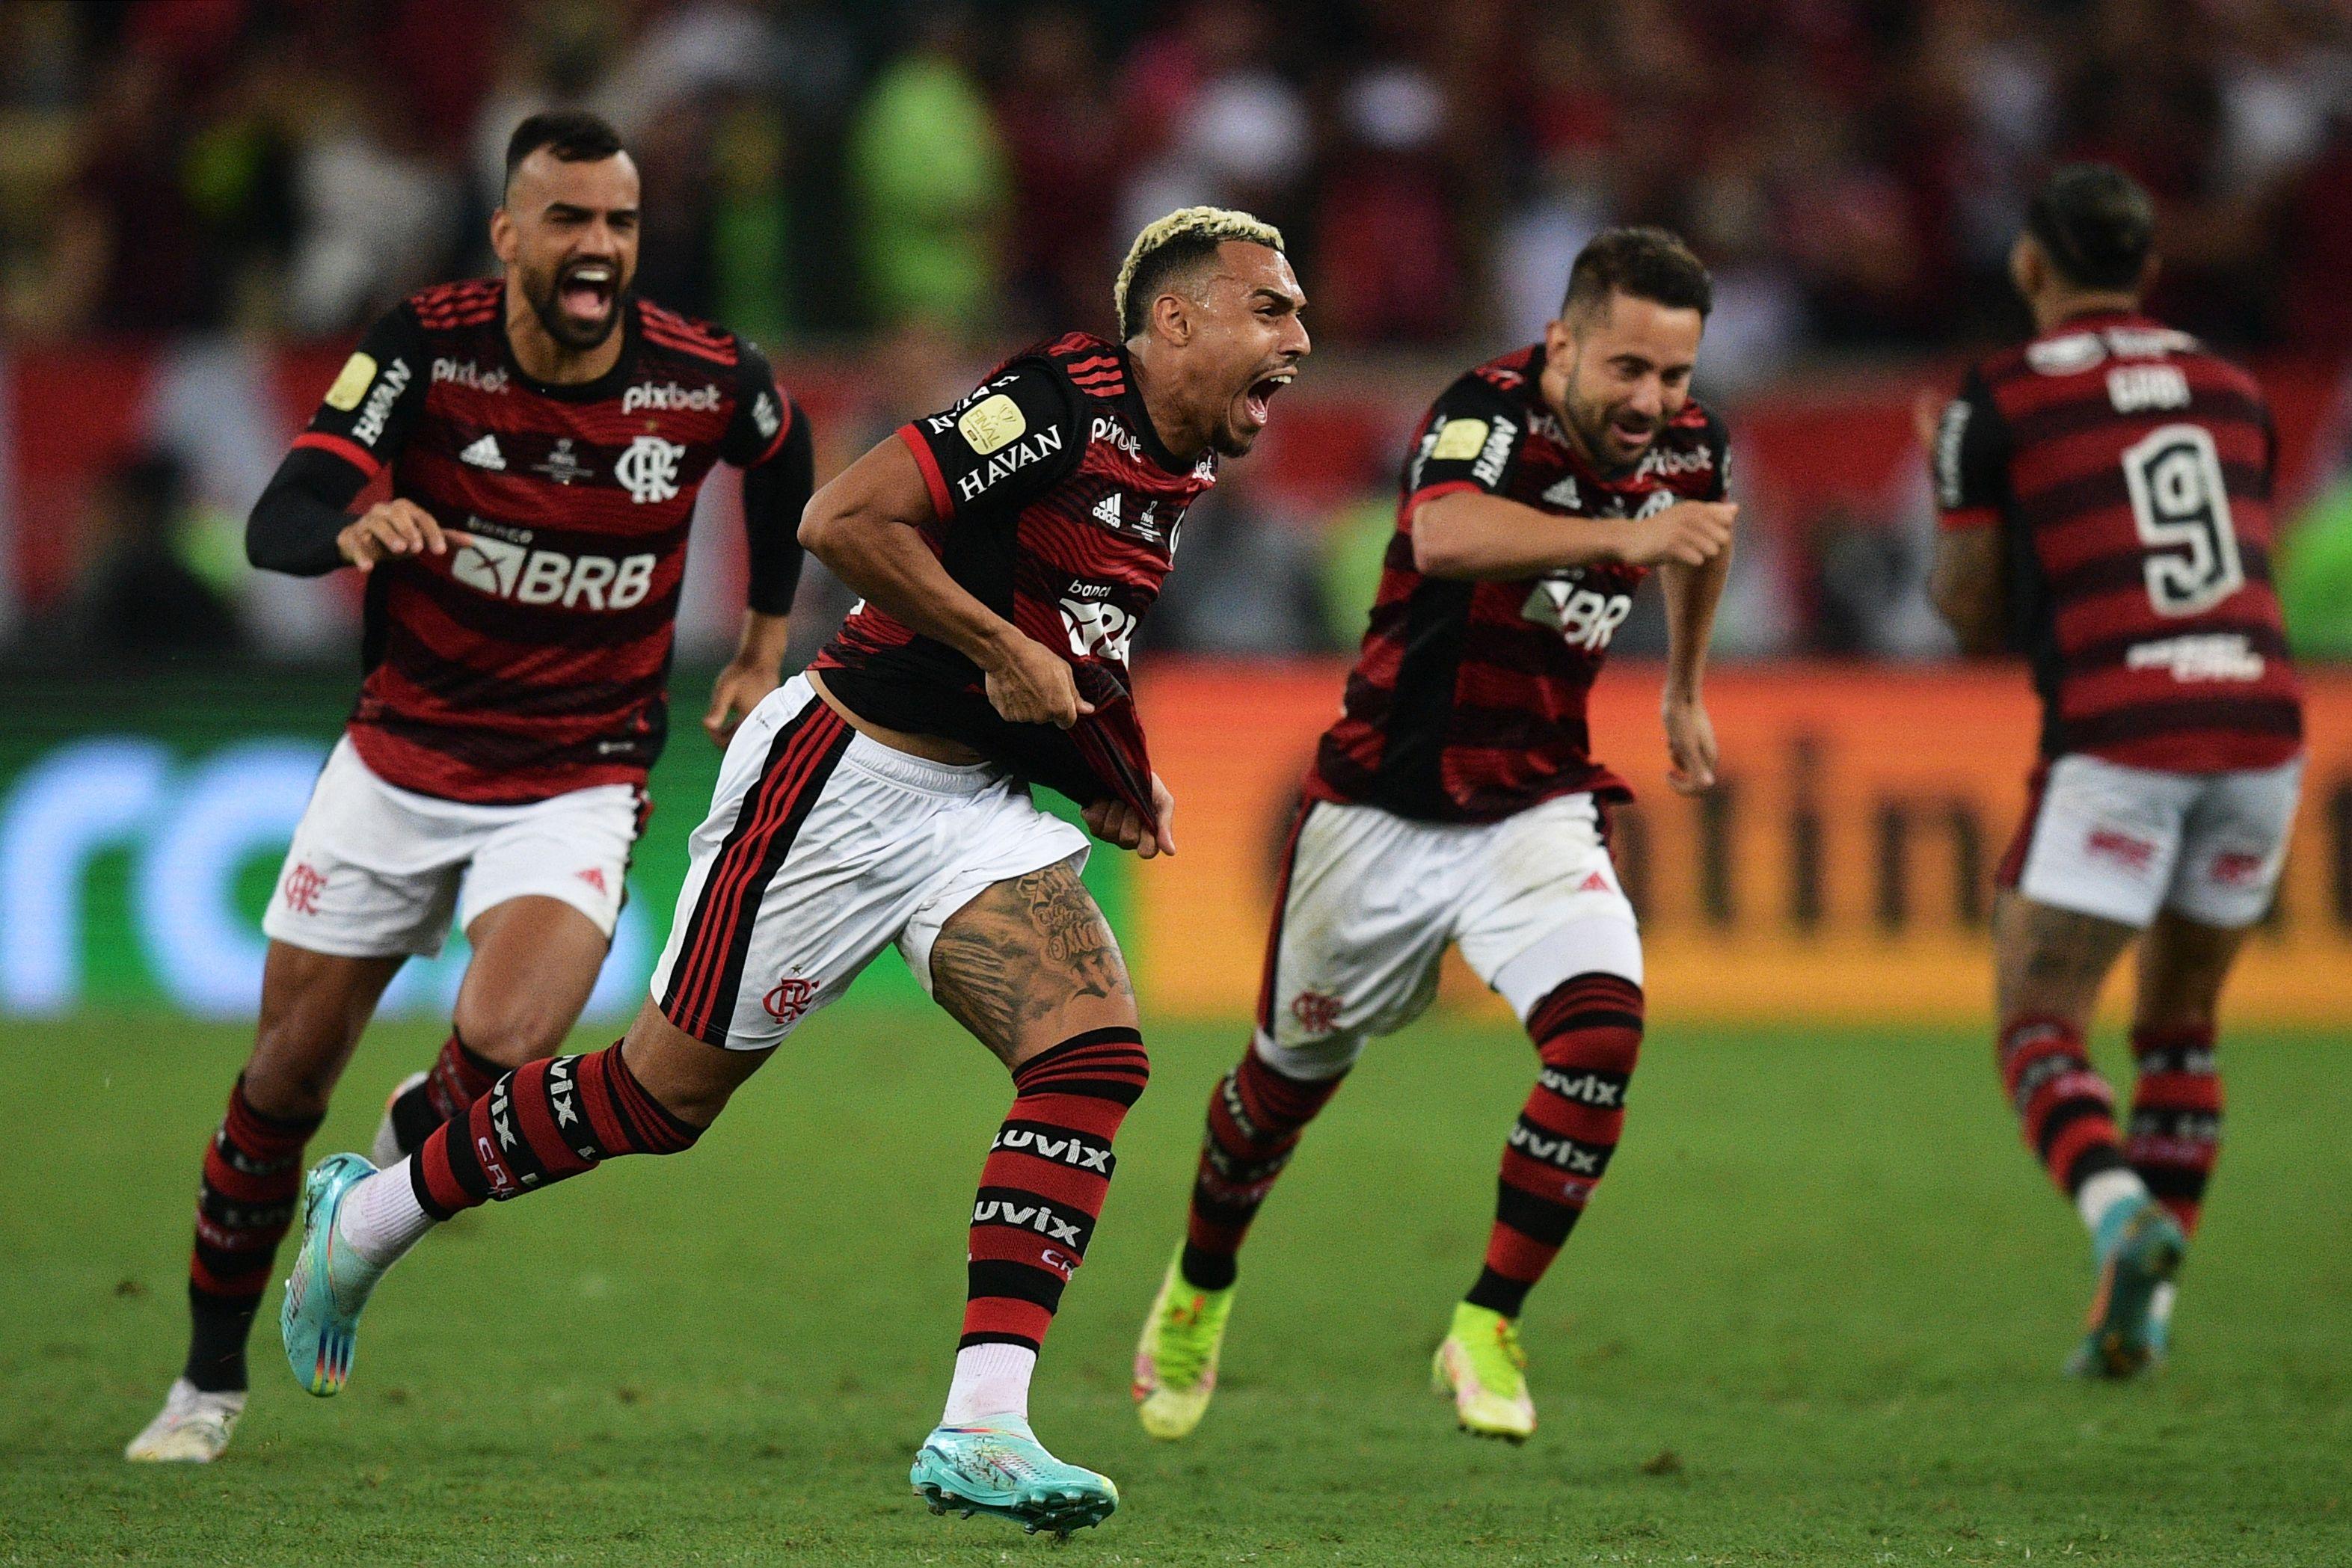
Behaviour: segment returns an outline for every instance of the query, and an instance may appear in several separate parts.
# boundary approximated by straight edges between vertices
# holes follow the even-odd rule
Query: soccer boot
[[[173,1382],[161,1412],[125,1447],[124,1458],[140,1462],[209,1463],[225,1450],[247,1400],[245,1391],[204,1392],[182,1376]]]
[[[1136,1353],[1132,1390],[1141,1427],[1152,1437],[1174,1441],[1191,1434],[1202,1418],[1215,1386],[1222,1343],[1234,1299],[1234,1287],[1205,1291],[1182,1280],[1178,1261],[1171,1261],[1145,1322]]]
[[[1050,1531],[1065,1539],[1076,1529],[1100,1524],[1118,1508],[1118,1490],[1106,1476],[1056,1460],[1034,1437],[1024,1417],[1008,1414],[933,1429],[916,1457],[909,1473],[910,1485],[936,1514],[957,1509],[966,1517],[983,1512],[1021,1523],[1028,1532]]]
[[[397,1163],[407,1151],[402,1147],[394,1115],[394,1108],[403,1097],[426,1080],[428,1073],[421,1071],[412,1073],[396,1084],[385,1101],[383,1114],[371,1145],[370,1158],[375,1168],[384,1169]]]
[[[2098,1286],[2088,1314],[2085,1336],[2066,1364],[2071,1375],[2127,1379],[2147,1369],[2161,1353],[2164,1329],[2156,1320],[2156,1292],[2172,1281],[2186,1255],[2186,1237],[2168,1212],[2151,1199],[2139,1197],[2118,1203],[2102,1220],[2095,1239],[2095,1255],[2099,1266]]]
[[[1438,1348],[1433,1364],[1433,1390],[1453,1396],[1461,1429],[1473,1435],[1500,1437],[1515,1443],[1525,1441],[1536,1428],[1536,1416],[1524,1374],[1526,1360],[1513,1321],[1487,1309],[1463,1302],[1456,1304],[1449,1331]]]
[[[304,1190],[301,1244],[287,1283],[280,1312],[281,1334],[290,1370],[308,1392],[322,1397],[336,1395],[348,1379],[354,1353],[357,1318],[383,1270],[365,1260],[337,1234],[336,1219],[352,1186],[375,1171],[360,1155],[344,1153],[330,1156],[309,1173]]]

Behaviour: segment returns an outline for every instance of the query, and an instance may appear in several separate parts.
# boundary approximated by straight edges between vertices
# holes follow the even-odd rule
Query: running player
[[[1193,207],[1152,224],[1135,241],[1114,293],[1124,343],[1074,333],[1013,358],[957,405],[903,426],[817,494],[801,538],[866,599],[811,670],[763,702],[730,746],[710,815],[691,838],[691,867],[647,1002],[625,1039],[604,1051],[524,1066],[388,1171],[338,1155],[313,1171],[282,1322],[290,1364],[312,1393],[333,1395],[348,1375],[357,1314],[383,1271],[436,1221],[480,1203],[541,1188],[622,1154],[682,1152],[786,1037],[894,942],[933,997],[1011,1069],[1016,1096],[983,1164],[969,1235],[967,1309],[944,1415],[917,1456],[910,1479],[935,1508],[989,1512],[1062,1533],[1108,1516],[1118,1494],[1108,1479],[1055,1459],[1030,1433],[1026,1394],[1039,1349],[1066,1284],[1083,1259],[1114,1167],[1113,1139],[1149,1071],[1133,997],[1116,940],[1081,881],[1087,836],[1031,802],[1032,780],[1073,796],[1096,835],[1147,857],[1172,848],[1170,797],[1151,772],[1127,674],[1129,641],[1171,567],[1187,507],[1214,482],[1219,457],[1245,454],[1307,348],[1300,294],[1275,230],[1243,214]]]
[[[1712,787],[1717,749],[1699,685],[1737,509],[1726,500],[1725,430],[1688,395],[1712,285],[1679,240],[1658,229],[1616,228],[1597,236],[1574,261],[1561,312],[1539,342],[1469,371],[1442,394],[1421,424],[1402,472],[1396,530],[1340,719],[1324,735],[1284,861],[1253,1042],[1212,1094],[1185,1241],[1147,1318],[1134,1371],[1141,1423],[1153,1437],[1183,1437],[1202,1418],[1212,1393],[1244,1236],[1302,1133],[1371,1038],[1398,1030],[1427,1007],[1448,942],[1526,1023],[1542,1067],[1505,1151],[1486,1267],[1454,1314],[1434,1369],[1467,1431],[1523,1440],[1536,1425],[1515,1324],[1525,1298],[1563,1243],[1614,1151],[1643,1025],[1642,956],[1634,918],[1608,855],[1601,804],[1630,794],[1590,753],[1585,696],[1649,567],[1660,567],[1671,638],[1663,716],[1675,789],[1691,794]]]
[[[320,777],[263,923],[268,939],[257,1040],[204,1162],[190,1277],[191,1345],[163,1411],[126,1448],[131,1459],[209,1461],[222,1451],[247,1401],[246,1341],[299,1188],[304,1147],[383,989],[408,956],[437,953],[454,915],[474,949],[438,1060],[394,1092],[376,1147],[394,1158],[513,1067],[557,1049],[589,998],[619,912],[630,852],[646,810],[644,784],[666,734],[666,684],[691,513],[698,487],[718,460],[740,465],[750,553],[749,608],[738,653],[718,682],[705,725],[718,742],[776,685],[801,555],[793,533],[813,486],[809,427],[751,344],[634,297],[639,177],[613,131],[592,116],[566,113],[529,119],[509,141],[506,197],[490,227],[504,277],[428,288],[383,317],[347,362],[251,515],[247,549],[257,567],[312,576],[348,565],[365,576],[365,679],[347,729]],[[344,508],[387,467],[390,495],[354,518]]]
[[[2032,313],[2037,337],[1972,369],[1935,433],[1933,457],[1943,521],[1932,584],[1937,605],[1971,652],[2010,642],[2029,655],[2045,715],[2028,811],[2000,873],[1993,928],[2000,1068],[2028,1143],[2091,1229],[2098,1282],[2086,1336],[2069,1364],[2077,1375],[2128,1377],[2162,1356],[2176,1273],[2218,1151],[2222,1094],[2214,1055],[2219,995],[2244,934],[2269,908],[2286,848],[2302,774],[2300,702],[2269,570],[2274,434],[2262,392],[2250,377],[2139,310],[2157,269],[2151,203],[2137,183],[2105,165],[2061,168],[2035,197],[2011,256],[2011,276]],[[2138,1071],[2127,1131],[2117,1129],[2111,1087],[2089,1062],[2085,1041],[2099,988],[2119,955],[2142,935],[2131,1040]]]

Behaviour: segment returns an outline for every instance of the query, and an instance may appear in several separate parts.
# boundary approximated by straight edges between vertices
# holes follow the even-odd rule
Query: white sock
[[[1026,1421],[1028,1390],[1038,1354],[1027,1346],[992,1342],[959,1350],[953,1375],[940,1425],[964,1425],[986,1416],[1013,1415]]]
[[[2148,1194],[2140,1176],[2127,1168],[2116,1168],[2097,1174],[2085,1180],[2076,1195],[2078,1211],[2095,1237],[2098,1232],[2102,1220],[2116,1204],[2135,1198],[2146,1199]]]
[[[336,1217],[336,1234],[361,1257],[380,1269],[391,1266],[437,1221],[425,1211],[415,1197],[408,1157],[400,1162],[358,1182],[345,1197]]]
[[[2177,1301],[2177,1283],[2168,1281],[2155,1286],[2150,1298],[2150,1317],[2160,1326],[2168,1328]]]

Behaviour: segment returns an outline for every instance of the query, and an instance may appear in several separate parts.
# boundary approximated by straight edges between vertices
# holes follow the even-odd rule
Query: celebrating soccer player
[[[1541,341],[1469,371],[1442,394],[1418,429],[1402,472],[1396,529],[1341,717],[1323,737],[1284,862],[1252,1044],[1212,1094],[1185,1243],[1152,1306],[1137,1355],[1135,1389],[1145,1430],[1171,1439],[1192,1432],[1210,1401],[1244,1233],[1309,1122],[1372,1037],[1400,1030],[1429,1004],[1447,943],[1517,1011],[1535,1042],[1541,1071],[1505,1149],[1486,1265],[1454,1312],[1433,1370],[1467,1431],[1523,1440],[1536,1425],[1515,1323],[1525,1300],[1576,1223],[1617,1144],[1644,1016],[1641,943],[1608,852],[1601,805],[1629,792],[1590,755],[1585,695],[1648,568],[1660,567],[1672,642],[1663,714],[1675,788],[1690,794],[1712,786],[1717,749],[1699,685],[1737,508],[1726,500],[1725,432],[1688,394],[1712,285],[1693,254],[1663,230],[1622,227],[1601,234],[1574,261],[1563,306]]]
[[[1064,1287],[1083,1259],[1114,1167],[1113,1139],[1148,1076],[1134,998],[1114,936],[1082,883],[1087,836],[1031,801],[1032,781],[1073,797],[1097,836],[1147,856],[1172,849],[1170,796],[1151,772],[1126,668],[1129,639],[1171,567],[1187,507],[1214,483],[1219,457],[1246,453],[1308,347],[1299,291],[1275,230],[1242,214],[1193,207],[1152,224],[1135,241],[1114,293],[1124,343],[1074,333],[1009,360],[957,405],[906,424],[817,494],[800,537],[866,599],[812,668],[761,704],[731,744],[647,1003],[625,1040],[604,1051],[525,1065],[381,1175],[356,1155],[331,1157],[312,1173],[282,1322],[290,1364],[314,1394],[334,1394],[348,1375],[357,1314],[383,1271],[435,1223],[467,1207],[544,1187],[620,1155],[684,1151],[784,1039],[892,943],[939,1002],[1010,1068],[1016,1095],[983,1163],[969,1236],[967,1310],[944,1414],[916,1458],[910,1479],[931,1502],[1065,1533],[1108,1516],[1118,1494],[1105,1477],[1055,1459],[1030,1433],[1029,1377]]]
[[[2219,994],[2245,932],[2269,907],[2286,848],[2302,773],[2300,702],[2269,570],[2274,434],[2262,392],[2249,376],[2140,312],[2157,267],[2148,196],[2114,168],[2076,164],[2057,171],[2032,201],[2010,267],[2039,333],[2029,344],[1976,365],[1935,431],[1933,457],[1943,521],[1932,586],[1938,609],[1972,652],[2010,643],[2028,654],[2045,715],[2027,816],[2000,869],[1993,925],[2000,1068],[2027,1142],[2089,1227],[2099,1280],[2087,1329],[2069,1369],[2082,1375],[2129,1377],[2164,1354],[2173,1287],[2218,1150],[2222,1093],[2214,1053]],[[2087,1058],[2086,1035],[2100,987],[2120,953],[2143,934],[2130,1040],[2138,1070],[2126,1131],[2117,1129],[2112,1090]]]
[[[256,566],[310,576],[348,565],[365,576],[365,679],[347,728],[319,779],[263,924],[268,939],[257,1039],[204,1162],[190,1277],[191,1346],[163,1411],[127,1448],[131,1459],[208,1461],[223,1451],[247,1399],[246,1340],[299,1186],[303,1148],[383,990],[407,956],[438,952],[454,915],[474,950],[438,1060],[395,1090],[376,1142],[379,1158],[396,1158],[514,1067],[553,1052],[586,1005],[617,918],[631,848],[646,816],[645,779],[665,740],[667,673],[692,511],[699,485],[720,459],[742,467],[751,604],[738,653],[719,682],[704,725],[719,742],[776,686],[801,555],[793,532],[814,479],[808,426],[751,344],[631,295],[638,243],[639,176],[611,128],[585,113],[528,119],[509,142],[505,198],[490,226],[504,277],[432,287],[384,316],[345,365],[251,514],[247,550]],[[390,494],[354,519],[344,508],[388,466]]]

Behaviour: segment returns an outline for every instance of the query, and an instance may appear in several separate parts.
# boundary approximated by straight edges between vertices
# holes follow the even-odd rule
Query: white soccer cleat
[[[124,1457],[131,1461],[163,1463],[210,1463],[225,1450],[248,1398],[245,1392],[203,1392],[184,1377],[175,1380],[159,1414],[125,1447]]]
[[[404,1095],[426,1080],[428,1073],[418,1071],[411,1074],[396,1084],[386,1100],[383,1117],[375,1133],[371,1148],[371,1163],[381,1170],[396,1164],[405,1153],[400,1146],[393,1118],[393,1106]]]

